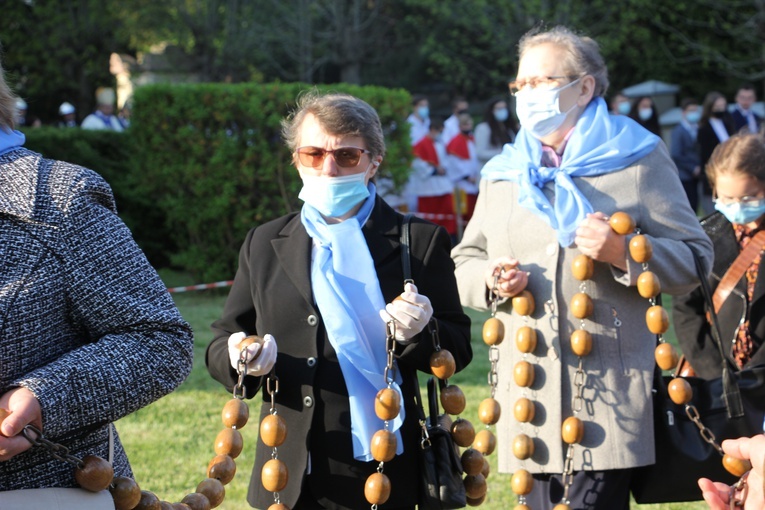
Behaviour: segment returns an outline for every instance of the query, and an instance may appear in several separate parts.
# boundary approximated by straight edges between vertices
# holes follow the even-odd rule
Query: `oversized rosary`
[[[141,490],[136,481],[128,477],[115,477],[111,463],[97,456],[89,455],[81,459],[70,454],[67,447],[47,440],[38,428],[28,424],[21,433],[35,446],[47,449],[54,458],[74,465],[74,478],[81,488],[93,492],[98,492],[108,489],[112,496],[116,510],[209,510],[219,506],[225,498],[225,485],[233,480],[236,471],[235,458],[242,452],[243,440],[239,429],[245,426],[249,418],[249,408],[243,400],[244,392],[243,382],[245,373],[244,347],[255,342],[262,344],[263,340],[256,336],[249,336],[242,340],[238,347],[242,352],[237,369],[239,376],[232,398],[225,405],[221,414],[224,427],[215,439],[214,450],[216,454],[208,464],[207,477],[198,484],[195,491],[185,496],[180,502],[173,503],[162,501],[152,492]],[[273,412],[261,423],[260,436],[276,446],[285,440],[286,430],[283,420]],[[262,483],[266,483],[266,466],[276,474],[268,476],[268,483],[276,487],[286,483],[286,470],[269,464],[272,460],[264,466]],[[277,494],[275,504],[270,506],[268,510],[289,510],[279,503]],[[0,423],[8,415],[8,411],[0,408]]]
[[[574,448],[584,440],[585,424],[577,415],[581,410],[584,402],[583,393],[586,377],[584,370],[584,359],[592,352],[593,340],[591,333],[587,331],[585,320],[593,314],[594,306],[591,298],[586,292],[586,283],[594,275],[594,261],[589,257],[580,253],[572,262],[572,271],[574,278],[581,282],[579,292],[572,296],[570,303],[571,314],[580,321],[579,328],[572,332],[570,338],[570,348],[579,359],[573,381],[574,387],[572,406],[573,415],[562,421],[561,437],[567,448],[562,479],[564,490],[562,501],[553,510],[570,510],[569,490],[573,482]],[[623,212],[616,212],[608,220],[611,229],[620,236],[635,233],[629,243],[630,258],[642,265],[643,271],[637,279],[637,289],[640,296],[649,300],[650,305],[646,312],[646,323],[650,332],[658,336],[658,344],[655,350],[655,361],[662,370],[674,370],[678,362],[678,356],[673,346],[665,342],[662,336],[669,328],[669,317],[657,299],[662,291],[658,277],[647,268],[653,253],[652,245],[649,238],[641,233],[630,216]],[[693,397],[691,386],[683,377],[675,377],[675,373],[667,388],[670,398],[676,405],[684,405],[686,414],[698,427],[703,438],[715,447],[723,457],[723,467],[735,476],[743,476],[751,467],[749,462],[726,455],[716,442],[713,434],[701,423],[697,409],[690,403]],[[533,488],[533,478],[530,472],[522,468],[515,471],[511,480],[511,488],[520,498],[515,510],[531,510],[524,500]],[[525,325],[516,330],[516,347],[525,355],[533,352],[536,348],[536,331]],[[515,383],[522,388],[529,388],[534,382],[534,366],[524,359],[515,364],[513,373]],[[512,451],[516,458],[524,461],[534,455],[534,441],[525,434],[520,434],[513,439]],[[534,312],[534,298],[528,291],[524,290],[511,300],[513,309],[526,320]],[[524,395],[515,402],[514,416],[517,421],[524,423],[532,422],[535,415],[535,403]],[[502,324],[495,317],[497,296],[494,291],[495,300],[492,305],[492,317],[487,320],[484,326],[484,339],[488,344],[487,337],[501,340],[501,335],[492,332],[503,331]],[[745,483],[745,479],[732,489],[741,491],[736,488]],[[498,272],[495,276],[495,291],[498,277]]]

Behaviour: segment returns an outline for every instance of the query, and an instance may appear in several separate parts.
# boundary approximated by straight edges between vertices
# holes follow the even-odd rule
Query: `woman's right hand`
[[[725,453],[737,458],[750,460],[752,469],[747,478],[747,495],[742,510],[762,510],[765,506],[765,435],[760,434],[751,438],[741,438],[733,440],[725,440],[721,445]],[[730,487],[724,483],[712,481],[703,477],[698,482],[704,499],[712,510],[727,510],[730,506],[729,498],[730,492]]]
[[[21,434],[23,428],[30,423],[42,431],[42,422],[41,407],[39,401],[29,389],[22,387],[17,387],[0,396],[0,408],[10,411],[10,415],[5,418],[0,426],[0,461],[6,461],[31,448],[32,444]]]
[[[490,263],[485,274],[485,280],[487,287],[491,292],[495,292],[500,298],[509,298],[516,295],[526,288],[528,281],[528,272],[518,269],[519,261],[510,257],[501,257]],[[499,272],[499,277],[496,290],[494,287],[495,275]]]
[[[277,353],[277,347],[275,339],[272,335],[268,334],[263,336],[264,342],[262,344],[256,343],[249,344],[244,350],[245,362],[245,375],[261,376],[269,373],[272,369],[276,361]],[[231,366],[237,371],[239,362],[242,355],[242,349],[238,348],[240,343],[246,336],[244,332],[238,332],[229,336],[228,343],[229,356]]]

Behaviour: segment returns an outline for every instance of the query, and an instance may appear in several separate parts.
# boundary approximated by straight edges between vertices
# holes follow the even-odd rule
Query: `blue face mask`
[[[699,122],[701,117],[701,112],[697,110],[695,111],[689,111],[685,116],[687,122],[691,124],[695,124]]]
[[[422,106],[417,108],[417,115],[422,119],[427,119],[429,116],[429,107],[427,106]]]
[[[653,112],[652,108],[639,108],[638,113],[639,118],[644,121],[646,121],[651,118]]]
[[[509,113],[508,109],[506,108],[502,108],[493,111],[493,114],[495,118],[498,122],[504,122],[508,119]]]
[[[516,94],[516,113],[522,127],[530,132],[535,138],[540,139],[552,133],[562,125],[568,114],[577,106],[575,102],[567,112],[560,112],[560,93],[567,88],[581,80],[577,79],[566,85],[555,89],[543,89],[539,88],[522,90]]]
[[[724,204],[719,201],[715,202],[715,209],[720,212],[732,223],[745,225],[749,223],[753,222],[765,214],[765,200],[760,200],[755,204],[751,204],[736,202],[729,204]]]
[[[631,109],[631,105],[630,105],[629,101],[623,101],[618,104],[617,109],[620,114],[624,115],[628,115]]]
[[[338,177],[331,177],[302,175],[303,185],[298,198],[317,209],[324,217],[341,217],[370,195],[366,182],[367,171],[361,173]]]

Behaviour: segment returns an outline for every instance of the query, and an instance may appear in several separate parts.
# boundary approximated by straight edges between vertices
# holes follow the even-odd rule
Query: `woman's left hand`
[[[623,271],[627,271],[626,252],[626,237],[614,232],[608,222],[608,216],[601,212],[589,213],[576,230],[575,243],[580,251],[594,260],[611,264]]]
[[[395,338],[399,343],[406,344],[410,343],[413,337],[422,331],[432,316],[433,310],[430,300],[426,296],[419,294],[416,286],[411,283],[406,283],[404,292],[391,303],[387,304],[385,310],[380,310],[380,316],[386,323],[392,320],[395,322]]]
[[[0,408],[8,410],[11,414],[0,424],[0,461],[6,461],[31,448],[32,444],[20,433],[25,426],[31,424],[42,431],[42,423],[41,408],[38,400],[29,389],[22,387],[17,387],[0,396]]]
[[[746,437],[733,440],[725,440],[721,445],[725,453],[737,458],[749,460],[752,464],[752,469],[747,478],[747,486],[746,497],[742,510],[760,510],[765,507],[765,435],[760,434],[750,438]],[[704,499],[712,510],[727,510],[730,506],[730,487],[724,483],[712,481],[703,477],[698,483]]]

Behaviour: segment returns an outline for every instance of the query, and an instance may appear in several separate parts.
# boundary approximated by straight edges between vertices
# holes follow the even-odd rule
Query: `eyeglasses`
[[[720,203],[724,205],[731,205],[737,203],[751,206],[756,207],[760,206],[764,201],[765,203],[765,198],[761,197],[751,196],[744,196],[739,198],[732,198],[726,197],[724,198],[714,197],[713,200],[716,203]]]
[[[366,153],[370,153],[370,151],[356,147],[342,147],[332,150],[326,150],[322,148],[310,146],[297,148],[296,153],[301,164],[307,167],[317,168],[321,167],[327,154],[332,154],[336,164],[342,168],[351,168],[358,165],[362,154]]]
[[[566,76],[550,76],[534,77],[512,81],[509,84],[510,93],[514,96],[519,92],[527,87],[534,89],[538,87],[545,89],[550,89],[555,88],[560,80],[566,79],[573,80],[580,77],[577,75],[568,75]]]

